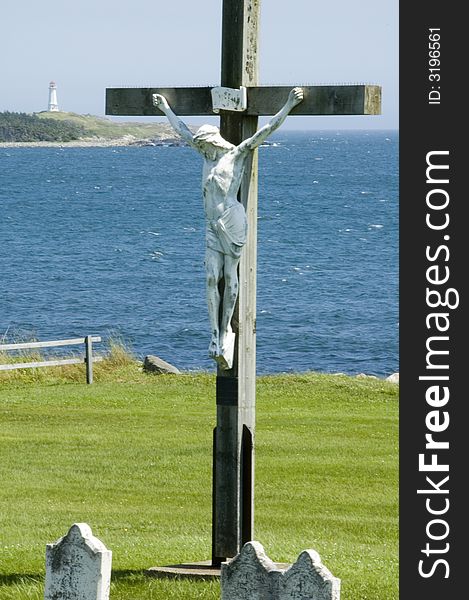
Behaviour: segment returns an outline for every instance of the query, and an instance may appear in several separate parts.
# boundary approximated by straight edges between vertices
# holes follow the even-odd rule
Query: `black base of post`
[[[239,552],[241,519],[240,508],[241,500],[240,479],[240,446],[238,422],[238,377],[217,375],[216,383],[217,426],[214,431],[213,440],[213,486],[212,509],[212,565],[219,565],[228,558],[232,558]]]
[[[226,557],[221,557],[217,556],[215,551],[216,545],[216,483],[217,479],[216,460],[216,428],[214,428],[213,433],[213,450],[212,461],[213,459],[212,468],[212,539],[212,556],[211,563],[212,567],[216,568],[220,567],[222,562],[226,561]]]
[[[253,440],[252,433],[246,425],[243,425],[241,452],[241,534],[242,545],[253,540],[253,518],[252,509],[253,487]]]
[[[216,376],[216,402],[217,406],[238,406],[238,377],[230,377]]]

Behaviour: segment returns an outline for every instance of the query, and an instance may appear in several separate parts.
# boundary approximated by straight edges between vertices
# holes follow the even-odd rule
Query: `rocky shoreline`
[[[127,147],[131,146],[136,147],[155,146],[182,146],[187,145],[181,139],[172,137],[153,139],[138,139],[131,135],[127,135],[120,138],[111,139],[98,137],[75,140],[68,142],[51,142],[47,141],[29,142],[0,142],[0,148],[38,148],[42,147],[55,148],[70,148],[77,147],[81,148],[92,147]]]
[[[148,373],[161,374],[181,374],[181,371],[177,367],[155,355],[146,355],[140,369]],[[348,375],[339,372],[330,374],[336,376],[354,377],[357,379],[361,379],[382,380],[399,385],[399,372],[395,372],[388,376],[383,378],[372,375],[361,373],[354,375]]]

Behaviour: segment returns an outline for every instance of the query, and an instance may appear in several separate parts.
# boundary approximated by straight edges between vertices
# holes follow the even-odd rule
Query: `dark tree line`
[[[24,113],[4,112],[0,112],[0,142],[26,142],[47,141],[66,142],[78,139],[86,134],[83,127],[72,122],[45,118],[41,118],[35,115],[31,115]]]

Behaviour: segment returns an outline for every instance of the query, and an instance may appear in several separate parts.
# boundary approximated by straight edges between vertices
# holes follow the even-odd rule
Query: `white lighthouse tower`
[[[51,81],[49,85],[49,98],[48,111],[51,112],[55,112],[59,111],[59,109],[57,101],[57,87],[55,82]]]

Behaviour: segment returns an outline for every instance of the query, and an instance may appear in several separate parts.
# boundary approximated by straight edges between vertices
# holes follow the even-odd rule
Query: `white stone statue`
[[[201,154],[204,159],[202,185],[206,222],[206,251],[205,260],[208,310],[212,334],[209,349],[209,356],[215,360],[223,370],[232,368],[235,336],[232,330],[231,322],[238,293],[238,276],[237,271],[242,248],[246,242],[247,222],[244,208],[237,198],[247,158],[252,151],[265,141],[268,136],[282,124],[292,109],[303,100],[303,89],[297,87],[292,89],[285,105],[270,121],[252,136],[236,146],[224,139],[217,127],[210,125],[202,125],[194,135],[184,122],[179,119],[171,109],[165,97],[158,94],[153,94],[153,104],[165,114],[173,128],[187,143]],[[218,284],[223,277],[225,284],[222,305],[220,310],[221,301]]]

